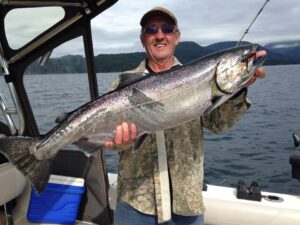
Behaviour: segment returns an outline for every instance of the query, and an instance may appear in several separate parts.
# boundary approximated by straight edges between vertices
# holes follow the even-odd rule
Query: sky
[[[94,44],[94,55],[107,54],[124,53],[140,51],[144,51],[139,39],[140,29],[139,21],[143,14],[150,9],[156,6],[162,6],[168,9],[174,13],[178,20],[181,33],[181,41],[193,41],[203,46],[222,41],[237,41],[239,40],[266,0],[150,0],[119,0],[116,4],[92,20],[92,32]],[[267,43],[282,41],[296,40],[300,41],[300,0],[270,0],[251,28],[249,32],[244,39],[246,41],[255,42],[263,45]],[[16,43],[22,43],[21,39],[35,32],[33,28],[35,23],[38,26],[46,21],[55,21],[54,12],[48,15],[42,11],[38,19],[30,17],[39,13],[29,13],[20,19],[14,19],[22,13],[17,13],[8,27],[10,31],[10,37],[14,38]],[[68,54],[83,54],[83,46],[81,38],[77,38],[57,48],[53,51],[52,56],[57,57]],[[26,25],[26,33],[24,30],[24,25],[16,25],[14,21],[23,21]],[[31,22],[27,22],[26,18],[30,18]],[[58,12],[58,19],[60,15]]]

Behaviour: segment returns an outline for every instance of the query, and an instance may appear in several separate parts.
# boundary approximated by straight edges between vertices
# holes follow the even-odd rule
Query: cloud
[[[134,51],[142,51],[142,46],[138,39],[139,37],[139,30],[135,29],[131,29],[125,30],[124,31],[116,29],[115,31],[108,31],[101,28],[95,27],[93,29],[93,34],[94,48],[95,52],[100,53],[104,53],[108,52],[113,53],[122,53],[126,52],[130,49]],[[120,40],[124,40],[125,41],[120,41]]]
[[[290,48],[300,46],[300,43],[294,43],[292,44],[286,43],[284,44],[276,44],[272,47],[275,48]]]
[[[110,8],[92,20],[92,30],[94,45],[94,51],[95,55],[103,53],[119,53],[139,51],[143,51],[139,38],[140,30],[139,21],[141,17],[145,12],[154,7],[159,5],[170,9],[177,17],[181,32],[181,41],[194,41],[203,46],[220,41],[239,40],[265,1],[265,0],[199,0],[159,0],[145,1],[123,0],[118,2]],[[251,28],[244,40],[264,44],[279,41],[300,40],[300,31],[299,27],[300,15],[300,0],[281,1],[277,0],[271,0],[266,6]],[[32,25],[33,23],[27,22],[21,26],[18,22],[27,18],[21,16],[13,21],[11,29],[11,36],[17,43],[21,43],[23,38],[29,38],[32,33],[36,32]],[[83,54],[83,46],[82,39],[78,38],[59,47],[53,52],[52,56],[59,56],[65,54]],[[36,13],[31,15],[33,21],[38,21],[42,24],[46,23],[41,16],[37,20]],[[48,20],[53,19],[53,16],[47,16]]]
[[[264,0],[254,0],[250,1],[242,0],[215,0],[189,1],[188,3],[184,0],[152,1],[145,4],[140,2],[137,3],[129,0],[125,1],[123,0],[96,18],[97,25],[107,31],[106,35],[111,35],[109,27],[115,26],[120,28],[124,33],[122,39],[115,39],[114,42],[118,42],[127,43],[139,43],[138,33],[140,28],[138,23],[140,18],[146,11],[155,6],[160,5],[168,8],[177,16],[182,36],[182,41],[194,41],[202,45],[206,45],[220,41],[239,40],[264,3]],[[300,4],[299,0],[292,0],[287,2],[277,1],[270,1],[255,22],[246,36],[244,40],[265,44],[269,42],[287,40],[295,40],[300,39],[300,31],[294,28],[300,25],[298,25],[300,15],[298,15]],[[126,30],[127,26],[134,35],[127,36]],[[128,51],[137,50],[133,46]]]
[[[59,21],[64,17],[64,12],[62,8],[58,7],[49,7],[45,8],[24,8],[16,9],[9,11],[5,18],[5,26],[7,37],[9,44],[13,49],[17,49],[21,47],[27,43],[47,29]]]

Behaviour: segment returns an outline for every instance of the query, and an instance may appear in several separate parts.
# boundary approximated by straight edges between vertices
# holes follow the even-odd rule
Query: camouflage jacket
[[[246,112],[250,105],[246,98],[246,92],[237,97],[229,100],[217,108],[208,115],[205,115],[183,125],[170,129],[164,131],[170,182],[171,196],[172,212],[179,215],[189,216],[198,215],[204,213],[204,208],[202,194],[203,178],[204,174],[203,167],[204,154],[203,141],[203,126],[216,133],[223,132],[233,126],[242,116]],[[130,146],[124,146],[114,149],[119,151],[118,192],[118,199],[127,203],[137,210],[146,214],[157,215],[162,206],[159,203],[160,193],[156,187],[159,183],[158,160],[156,137],[153,133],[147,137],[139,150],[133,153]],[[125,73],[148,73],[145,65],[146,61],[144,59],[137,68]],[[116,80],[113,84],[113,89],[118,86],[120,80]],[[175,59],[174,66],[181,65],[179,61]]]

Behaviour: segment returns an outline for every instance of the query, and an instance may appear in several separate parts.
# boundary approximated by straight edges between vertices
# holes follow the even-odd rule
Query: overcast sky
[[[162,6],[167,8],[175,14],[179,22],[182,41],[193,41],[204,46],[220,41],[239,40],[242,35],[266,0],[150,0],[119,0],[115,5],[93,19],[92,24],[92,28],[94,44],[94,51],[95,55],[105,53],[123,53],[139,51],[143,51],[139,38],[140,29],[139,22],[142,15],[148,10],[156,6]],[[261,14],[253,25],[244,40],[263,44],[271,42],[290,40],[300,40],[300,0],[270,0]],[[83,48],[81,39],[76,39],[59,47],[53,52],[52,56],[59,56],[67,54],[82,54]],[[10,27],[12,36],[19,38],[18,43],[26,34],[30,33],[30,27],[32,23],[28,23],[27,32],[21,31],[19,27]],[[37,19],[36,22],[42,22],[42,19]]]

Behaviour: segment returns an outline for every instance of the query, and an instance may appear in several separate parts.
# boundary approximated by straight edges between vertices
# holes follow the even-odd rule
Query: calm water
[[[295,132],[300,135],[300,100],[299,96],[300,90],[300,65],[295,66],[279,66],[265,67],[267,71],[267,77],[254,84],[249,90],[249,97],[252,102],[252,106],[235,128],[223,135],[215,135],[208,131],[205,136],[206,154],[205,159],[206,179],[208,183],[224,182],[224,185],[232,186],[236,184],[238,179],[244,179],[248,184],[254,180],[258,181],[265,190],[286,193],[300,194],[300,182],[291,178],[291,167],[289,163],[290,154],[295,150],[293,143],[292,133]]]
[[[300,65],[294,66],[277,66],[265,67],[269,76],[253,85],[249,92],[249,97],[252,102],[252,106],[236,127],[225,134],[214,134],[207,130],[205,132],[205,179],[207,183],[218,184],[226,186],[235,186],[239,179],[244,179],[248,184],[255,180],[262,186],[263,190],[300,195],[300,182],[291,178],[291,167],[289,163],[289,156],[295,149],[293,145],[292,132],[300,133],[300,100],[299,96],[300,82]],[[62,75],[26,75],[24,79],[28,93],[41,133],[49,131],[55,124],[55,118],[65,112],[69,112],[89,100],[89,95],[87,79],[84,74],[67,74]],[[117,75],[116,73],[98,74],[99,88],[99,93],[105,93]],[[106,157],[108,171],[117,172],[117,153],[107,152]],[[2,79],[0,85],[1,93],[6,93]]]

